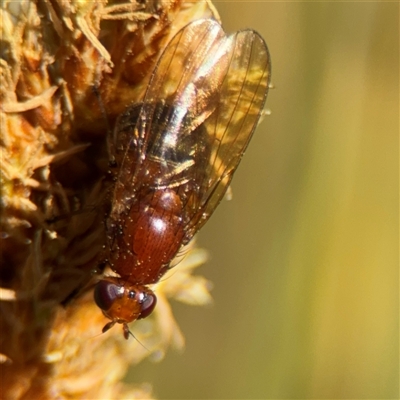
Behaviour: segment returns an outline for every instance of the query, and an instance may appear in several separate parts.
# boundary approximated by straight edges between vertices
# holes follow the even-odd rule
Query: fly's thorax
[[[123,223],[119,227],[110,256],[110,262],[113,269],[123,278],[131,283],[148,284],[157,282],[167,269],[170,262],[176,254],[181,246],[184,235],[184,224],[181,217],[182,205],[180,198],[173,189],[162,189],[153,191],[139,198],[131,208]]]

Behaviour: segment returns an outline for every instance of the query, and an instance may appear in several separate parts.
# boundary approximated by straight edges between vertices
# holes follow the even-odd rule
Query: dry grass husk
[[[1,211],[0,230],[1,250],[0,283],[1,334],[0,338],[2,398],[13,399],[120,398],[150,398],[151,387],[130,388],[120,383],[129,364],[136,363],[149,356],[161,358],[168,346],[183,347],[183,337],[172,315],[167,298],[174,297],[187,303],[202,304],[210,301],[206,279],[191,275],[192,269],[204,262],[206,254],[193,247],[173,275],[157,286],[159,304],[154,316],[132,327],[134,334],[146,348],[134,340],[125,341],[120,329],[114,328],[105,334],[99,335],[106,320],[92,300],[91,283],[104,241],[104,222],[107,206],[107,179],[108,157],[104,139],[117,116],[130,104],[140,101],[146,88],[150,74],[161,50],[175,32],[192,20],[216,15],[207,1],[194,2],[151,0],[144,2],[36,0],[4,1],[1,5],[0,111],[1,125]]]

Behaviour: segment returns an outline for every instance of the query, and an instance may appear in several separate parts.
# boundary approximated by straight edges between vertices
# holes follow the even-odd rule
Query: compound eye
[[[94,294],[94,298],[95,302],[99,308],[105,311],[109,310],[112,306],[115,300],[123,298],[124,290],[123,286],[114,283],[109,281],[101,280],[95,285]]]
[[[143,292],[143,297],[140,301],[141,307],[141,312],[138,318],[138,319],[142,319],[145,318],[151,314],[155,307],[157,302],[157,299],[154,293]]]

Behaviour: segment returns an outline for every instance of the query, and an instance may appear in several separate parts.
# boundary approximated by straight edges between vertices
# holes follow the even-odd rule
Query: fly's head
[[[157,299],[153,291],[143,285],[131,285],[120,278],[111,277],[107,277],[96,284],[94,291],[94,299],[98,307],[102,310],[104,315],[111,320],[111,321],[104,326],[103,333],[110,329],[115,323],[119,323],[123,325],[124,336],[127,340],[130,332],[127,324],[136,320],[145,318],[152,313],[156,305]]]

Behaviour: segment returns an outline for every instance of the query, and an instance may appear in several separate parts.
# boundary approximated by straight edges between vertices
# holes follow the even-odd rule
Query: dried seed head
[[[117,328],[99,336],[105,320],[91,299],[90,284],[105,239],[104,220],[107,210],[107,179],[108,157],[105,142],[108,129],[127,105],[141,100],[159,53],[174,33],[192,20],[212,16],[218,18],[210,3],[202,1],[160,0],[116,2],[112,1],[52,0],[42,1],[22,0],[17,2],[4,0],[1,4],[0,25],[2,38],[0,65],[0,143],[1,147],[0,284],[0,321],[2,328],[0,339],[2,390],[6,398],[138,398],[150,398],[150,389],[145,387],[136,389],[126,388],[118,383],[130,363],[137,362],[150,355],[160,357],[171,344],[178,348],[183,346],[183,337],[171,313],[166,297],[176,297],[183,301],[202,304],[210,301],[206,280],[190,275],[190,268],[176,269],[171,277],[158,285],[159,307],[153,316],[134,327],[133,333],[145,347],[134,340],[125,341]],[[205,254],[195,249],[189,251],[185,265],[197,266],[205,260]]]

